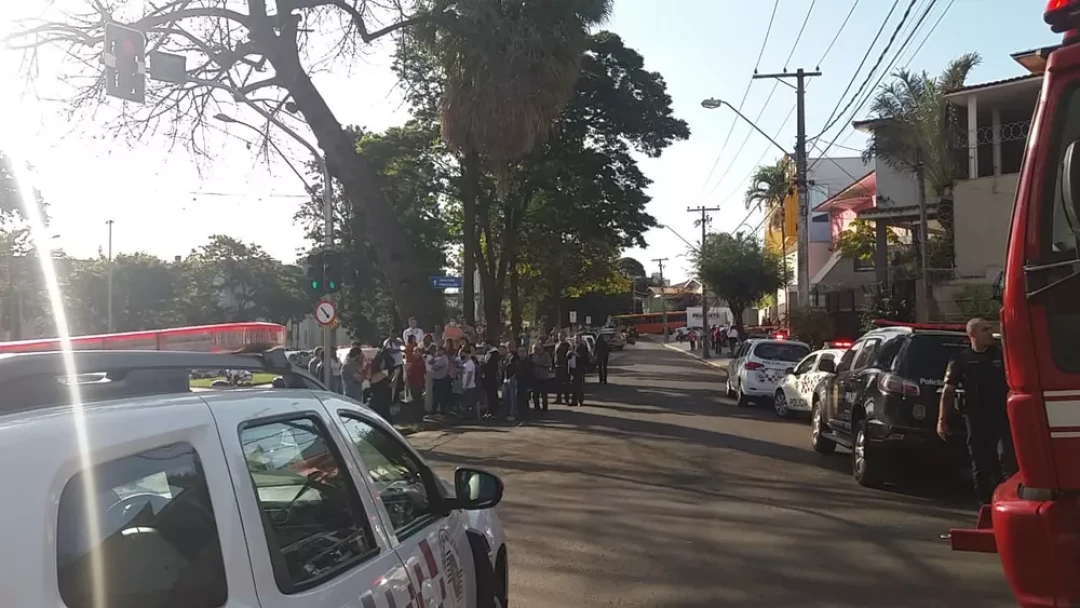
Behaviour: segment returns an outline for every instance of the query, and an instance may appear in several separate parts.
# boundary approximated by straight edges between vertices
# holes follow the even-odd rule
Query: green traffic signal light
[[[319,288],[319,281],[313,279],[310,284],[312,290],[318,290]]]
[[[328,288],[330,292],[334,292],[337,291],[338,284],[333,280],[329,280],[327,284]]]

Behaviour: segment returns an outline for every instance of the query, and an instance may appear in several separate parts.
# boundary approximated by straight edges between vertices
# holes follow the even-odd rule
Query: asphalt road
[[[639,343],[614,356],[609,386],[587,385],[587,407],[553,406],[546,418],[519,426],[464,427],[409,437],[443,473],[462,465],[482,466],[503,476],[507,490],[499,510],[509,537],[511,568],[511,605],[522,608],[779,606],[912,606],[1015,606],[995,555],[953,553],[939,535],[950,527],[973,524],[974,512],[967,495],[927,472],[913,472],[905,484],[884,490],[864,489],[851,479],[847,452],[824,458],[809,449],[807,420],[779,421],[767,407],[740,409],[722,395],[723,373],[659,344]]]

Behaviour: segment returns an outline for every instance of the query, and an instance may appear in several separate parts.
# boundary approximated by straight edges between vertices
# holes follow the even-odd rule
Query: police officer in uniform
[[[985,319],[973,318],[967,324],[966,329],[970,342],[970,347],[954,355],[948,365],[939,410],[937,433],[943,441],[949,432],[947,413],[953,410],[957,388],[963,388],[965,405],[963,411],[967,433],[967,445],[971,461],[974,485],[980,501],[989,502],[997,485],[1016,472],[1015,456],[1006,408],[1007,388],[1001,349],[993,335],[991,325]]]

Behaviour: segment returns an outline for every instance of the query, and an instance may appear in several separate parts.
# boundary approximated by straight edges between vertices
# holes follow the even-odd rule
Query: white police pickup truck
[[[7,548],[0,574],[0,606],[90,608],[490,608],[507,606],[508,561],[503,531],[493,510],[504,490],[499,478],[479,470],[457,469],[453,486],[439,479],[414,449],[373,411],[323,389],[315,379],[289,365],[282,350],[229,355],[193,353],[97,351],[0,355],[0,470],[5,497],[0,534]],[[190,369],[249,369],[279,374],[287,388],[190,392]]]

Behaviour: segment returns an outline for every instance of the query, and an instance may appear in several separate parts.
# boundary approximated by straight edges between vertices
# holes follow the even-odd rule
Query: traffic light
[[[145,102],[146,62],[146,39],[143,33],[135,29],[108,22],[105,27],[105,41],[104,56],[106,83],[106,94],[139,103]]]
[[[321,252],[316,252],[308,255],[307,260],[307,274],[309,287],[312,291],[317,292],[321,290],[323,286],[325,273],[324,261],[325,255]]]
[[[324,261],[326,288],[327,292],[335,293],[341,290],[343,275],[343,261],[341,253],[337,252],[330,252],[325,254]]]

